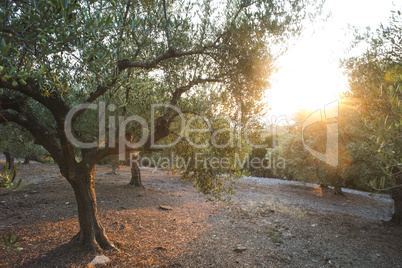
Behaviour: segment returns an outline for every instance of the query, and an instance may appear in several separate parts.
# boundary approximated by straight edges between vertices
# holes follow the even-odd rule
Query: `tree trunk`
[[[23,164],[30,164],[30,157],[28,156],[26,156],[24,161]]]
[[[110,157],[112,164],[112,169],[111,174],[116,175],[120,174],[118,172],[120,165],[120,163],[118,155],[113,155],[111,156]]]
[[[397,187],[394,192],[393,191],[392,197],[394,201],[394,213],[390,221],[391,222],[401,226],[402,222],[402,187]],[[402,185],[402,178],[400,178],[396,180],[396,185]]]
[[[15,167],[14,163],[14,159],[13,154],[7,151],[5,152],[4,153],[4,154],[6,158],[6,162],[8,165],[8,170],[10,170],[10,171]]]
[[[129,184],[137,187],[144,187],[142,184],[141,179],[141,175],[139,166],[137,161],[132,161],[131,168],[131,180]]]
[[[73,239],[91,250],[96,250],[96,244],[103,249],[116,249],[110,242],[106,235],[104,230],[97,216],[97,205],[94,185],[95,165],[91,168],[79,168],[75,169],[73,177],[69,179],[74,191],[77,203],[80,228],[79,232]]]
[[[342,188],[339,186],[334,186],[334,194],[337,195],[343,195]]]

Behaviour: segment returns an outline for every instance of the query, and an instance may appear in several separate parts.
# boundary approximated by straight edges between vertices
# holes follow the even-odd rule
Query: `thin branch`
[[[385,188],[380,189],[375,187],[371,187],[376,191],[385,191],[393,189],[402,187],[402,184],[398,185],[397,185]]]
[[[166,4],[166,0],[163,0],[164,16],[165,21],[165,25],[166,29],[165,28],[166,34],[168,45],[169,50],[172,49],[171,42],[170,43],[169,29],[167,15]]]
[[[127,59],[123,59],[118,61],[118,67],[120,71],[130,68],[138,68],[151,69],[156,68],[159,63],[163,61],[168,59],[194,55],[205,54],[206,50],[210,47],[204,47],[204,48],[196,50],[190,50],[181,52],[177,52],[172,49],[170,49],[156,57],[155,58],[154,60],[147,62],[137,62],[131,61]]]
[[[122,41],[127,18],[129,9],[131,4],[131,0],[128,0],[127,2],[126,9],[123,20],[122,28],[120,34],[119,40],[117,45],[116,54],[118,60],[120,57],[120,48]]]
[[[258,0],[255,1],[248,4],[245,3],[241,5],[233,17],[232,20],[229,25],[233,26],[235,22],[235,21],[240,14],[242,10],[258,2]],[[216,48],[218,43],[222,38],[224,35],[228,33],[228,31],[224,31],[219,35],[217,37],[211,46],[211,47]]]

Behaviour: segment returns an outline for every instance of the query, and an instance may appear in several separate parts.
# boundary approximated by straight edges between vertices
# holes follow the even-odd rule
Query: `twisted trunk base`
[[[93,251],[97,249],[97,245],[103,249],[116,249],[114,245],[109,240],[105,233],[105,231],[98,219],[96,198],[94,184],[95,167],[88,169],[77,169],[74,175],[74,179],[69,179],[74,191],[77,203],[80,231],[73,237],[72,241],[77,241],[86,248]]]
[[[392,197],[394,201],[394,213],[390,221],[392,223],[398,225],[402,225],[402,187],[397,187],[399,188],[396,188],[392,195]],[[398,179],[396,182],[397,185],[402,185],[402,179]]]
[[[131,171],[131,180],[129,184],[130,185],[138,187],[145,187],[142,185],[140,169],[138,163],[135,161],[132,162]]]

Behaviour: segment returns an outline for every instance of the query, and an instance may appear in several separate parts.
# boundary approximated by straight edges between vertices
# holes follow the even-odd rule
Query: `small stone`
[[[239,252],[240,253],[245,251],[246,250],[248,249],[246,247],[241,245],[237,245],[235,249],[232,251]]]
[[[159,205],[160,209],[165,210],[173,210],[173,208],[168,206],[160,205],[160,207]]]
[[[94,266],[100,264],[105,264],[111,261],[110,260],[108,257],[107,257],[103,255],[99,255],[97,256],[92,260],[90,264]]]
[[[69,202],[65,202],[66,205],[69,205],[71,203]]]

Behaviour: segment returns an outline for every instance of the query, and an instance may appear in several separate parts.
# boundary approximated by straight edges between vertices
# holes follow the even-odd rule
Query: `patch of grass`
[[[230,209],[229,215],[233,217],[250,218],[271,217],[275,215],[280,214],[298,218],[306,217],[306,213],[299,208],[294,207],[284,204],[278,200],[270,199],[272,200],[267,200],[259,202],[250,201],[239,203],[234,204]]]
[[[279,244],[283,243],[283,241],[280,234],[273,232],[275,231],[270,231],[269,234],[271,238],[271,239],[274,243],[278,243]]]

